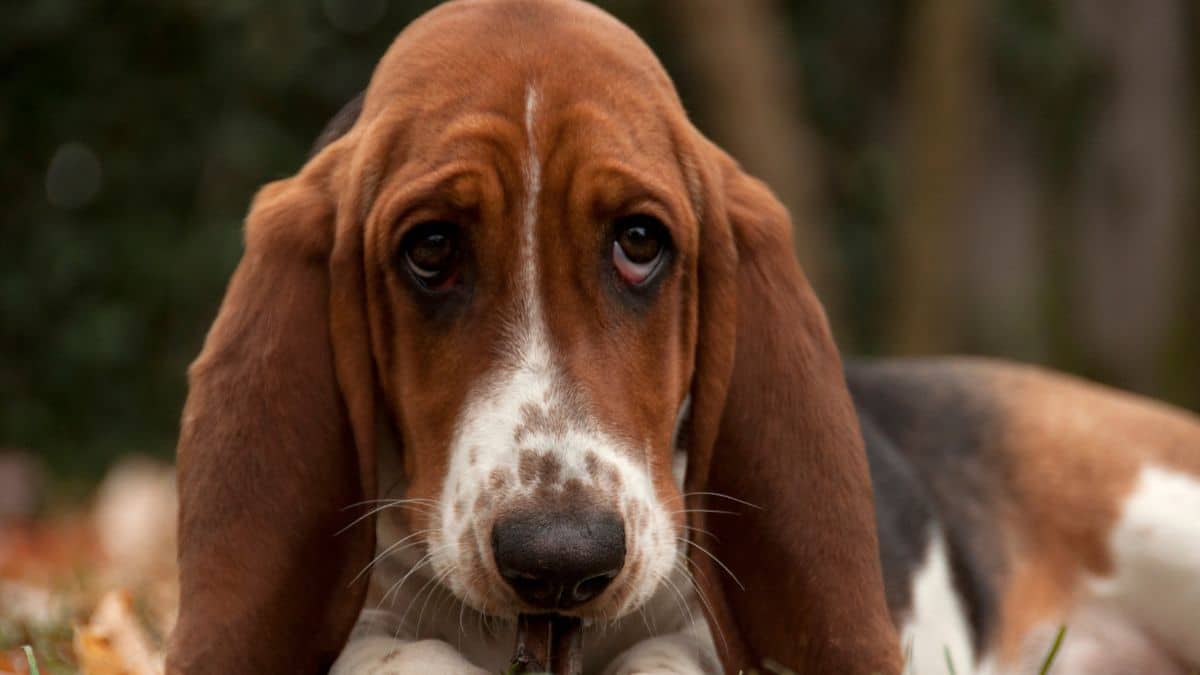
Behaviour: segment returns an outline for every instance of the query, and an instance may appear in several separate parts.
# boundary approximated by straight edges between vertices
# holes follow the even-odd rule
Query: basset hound
[[[168,673],[497,673],[508,664],[518,615],[552,612],[582,619],[585,673],[731,673],[754,667],[820,674],[915,673],[1032,673],[1061,625],[1069,627],[1054,673],[1181,673],[1200,665],[1200,425],[1182,411],[1032,368],[968,359],[872,362],[843,366],[820,305],[792,254],[790,217],[770,191],[692,127],[660,63],[631,30],[579,0],[455,0],[411,23],[383,56],[364,94],[335,118],[298,174],[261,188],[246,220],[245,252],[191,376],[179,445],[181,609],[168,654]]]

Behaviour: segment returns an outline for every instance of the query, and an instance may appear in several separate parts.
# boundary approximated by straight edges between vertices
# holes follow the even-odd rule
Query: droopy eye
[[[616,236],[613,246],[613,262],[618,272],[627,283],[637,286],[646,283],[659,267],[669,243],[669,236],[664,225],[657,219],[649,215],[637,214],[623,217],[616,222]]]
[[[457,228],[450,223],[439,221],[431,221],[416,225],[402,240],[401,249],[405,264],[417,282],[426,289],[435,291],[449,289],[458,278],[457,272],[459,252]]]

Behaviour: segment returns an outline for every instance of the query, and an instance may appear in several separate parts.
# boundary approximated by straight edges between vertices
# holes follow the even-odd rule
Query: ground
[[[174,562],[175,499],[171,467],[146,460],[132,460],[121,464],[111,471],[93,498],[82,505],[32,517],[26,514],[0,513],[0,674],[37,672],[44,675],[84,673],[91,675],[150,675],[162,672],[162,640],[169,633],[177,602]]]

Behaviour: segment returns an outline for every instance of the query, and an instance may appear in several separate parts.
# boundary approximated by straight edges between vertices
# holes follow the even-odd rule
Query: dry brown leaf
[[[111,591],[101,600],[88,625],[77,627],[75,639],[75,650],[81,672],[85,675],[161,675],[163,671],[163,655],[142,624],[133,605],[132,597],[128,591]]]
[[[29,673],[28,660],[23,650],[19,649],[0,651],[0,675],[26,675]]]

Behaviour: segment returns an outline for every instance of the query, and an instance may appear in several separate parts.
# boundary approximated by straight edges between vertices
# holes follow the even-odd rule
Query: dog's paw
[[[676,634],[649,639],[636,645],[619,656],[605,671],[605,675],[708,675],[719,672],[714,656],[706,649],[703,643],[698,643],[690,635]]]
[[[487,671],[473,665],[447,643],[437,640],[404,641],[380,636],[362,638],[349,642],[329,675],[428,675],[432,673],[451,675],[489,675]]]

